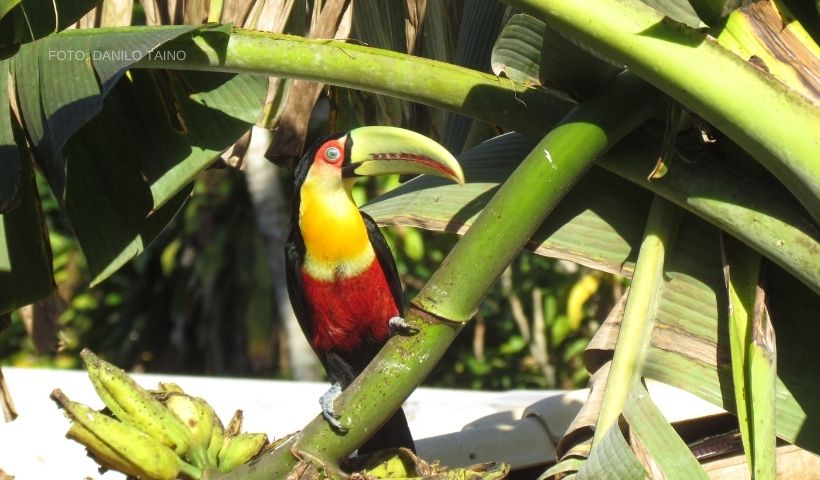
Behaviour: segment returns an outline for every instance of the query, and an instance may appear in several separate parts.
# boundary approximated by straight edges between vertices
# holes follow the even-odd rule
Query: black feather
[[[367,213],[359,211],[364,221],[370,242],[386,278],[395,302],[398,307],[400,316],[404,315],[403,296],[403,292],[396,264],[391,251],[385,239],[374,220]]]

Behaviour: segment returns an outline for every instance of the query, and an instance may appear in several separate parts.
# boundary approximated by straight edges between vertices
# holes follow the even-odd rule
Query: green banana
[[[205,426],[198,433],[194,435],[195,441],[200,442],[207,450],[214,436],[218,431],[218,437],[221,441],[223,428],[220,421],[213,408],[203,399],[199,397],[193,398],[199,420],[200,426]]]
[[[225,429],[220,419],[211,408],[213,415],[213,425],[212,434],[208,444],[207,455],[209,466],[216,467],[218,464],[218,454],[224,443],[224,435]]]
[[[191,443],[186,455],[188,459],[200,468],[217,467],[217,455],[222,444],[223,428],[221,422],[211,406],[205,400],[182,393],[176,393],[168,396],[165,400],[165,406],[190,429],[191,437]],[[215,446],[211,447],[212,442]]]
[[[185,393],[180,386],[174,383],[159,382],[159,392],[166,394],[169,393]]]
[[[185,454],[191,443],[191,431],[157,399],[131,379],[124,371],[98,358],[89,349],[84,349],[80,354],[86,365],[93,386],[105,404],[120,421],[132,426],[172,449],[177,454]]]
[[[64,411],[72,424],[67,436],[85,446],[97,462],[104,467],[136,477],[157,480],[172,480],[178,477],[181,467],[181,461],[171,449],[157,440],[130,426],[115,419],[96,411],[85,405],[72,401],[65,396],[63,392],[58,389],[52,393],[52,397]]]
[[[66,437],[79,443],[86,447],[89,456],[99,465],[104,469],[116,471],[135,477],[143,476],[146,474],[141,471],[132,463],[115,451],[98,436],[78,423],[73,423],[66,435]]]
[[[262,433],[241,433],[226,439],[223,446],[218,455],[219,462],[218,471],[223,473],[231,471],[247,462],[259,453],[265,446],[268,440],[266,434]]]

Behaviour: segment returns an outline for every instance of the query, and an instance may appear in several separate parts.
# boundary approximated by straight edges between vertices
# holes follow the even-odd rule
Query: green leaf
[[[441,2],[426,2],[426,11],[421,33],[417,40],[416,54],[423,57],[450,63],[453,59],[456,46],[456,37],[459,32],[453,32],[451,18],[447,3]],[[427,107],[426,112],[429,118],[430,130],[436,132],[435,137],[439,136],[444,129],[448,112],[441,109]]]
[[[144,94],[136,93],[136,98],[153,105],[153,110],[149,112],[135,104],[135,108],[148,123],[137,124],[135,132],[141,132],[149,140],[159,136],[165,139],[140,145],[143,150],[141,165],[151,188],[154,209],[162,205],[215,160],[217,156],[243,135],[258,118],[267,88],[267,78],[262,76],[193,72],[171,74],[172,91],[175,105],[180,106],[177,114],[183,123],[181,132],[171,132],[167,127],[161,131],[149,127],[161,121],[167,125],[163,111],[167,108],[156,97],[152,99],[144,95],[157,94],[154,89]],[[143,88],[150,89],[150,85],[144,84]]]
[[[267,85],[266,78],[222,73],[171,73],[136,71],[122,80],[125,70],[160,45],[192,30],[192,26],[163,28],[119,28],[67,32],[24,46],[14,60],[14,71],[21,112],[47,179],[66,209],[96,284],[143,250],[184,202],[186,185],[257,120]],[[202,29],[213,34],[225,37],[224,27]],[[177,52],[165,51],[161,55],[168,56]]]
[[[677,291],[674,302],[662,302],[658,320],[660,330],[663,336],[653,338],[654,346],[648,353],[644,375],[689,391],[729,411],[736,411],[736,406],[733,392],[728,337],[727,308],[720,265],[713,265],[711,275],[706,271],[673,275],[664,291]],[[815,339],[820,337],[820,327],[814,319],[820,308],[820,298],[779,268],[772,268],[768,295],[773,323],[778,332],[779,353],[775,397],[777,436],[815,453],[820,451],[820,387],[811,380],[813,373],[809,366],[818,364],[820,358]],[[716,240],[692,245],[692,253],[710,257],[719,263],[719,248]],[[682,315],[682,306],[694,310],[699,303],[698,315]]]
[[[52,273],[52,260],[47,231],[41,211],[31,163],[28,158],[23,156],[16,199],[18,203],[16,207],[0,215],[0,315],[48,296],[56,289]]]
[[[249,128],[259,111],[266,87],[265,80],[241,75],[188,73],[165,78],[171,87],[164,92],[174,98],[174,102],[163,102],[159,87],[151,73],[135,70],[127,81],[122,81],[106,99],[103,111],[76,134],[66,147],[66,161],[69,174],[66,190],[66,210],[88,261],[89,269],[95,277],[92,283],[97,283],[142,251],[180,207],[190,190],[189,182]],[[172,125],[172,118],[180,123]],[[179,110],[167,111],[172,106]]]
[[[567,195],[537,231],[527,247],[542,255],[570,260],[595,269],[630,276],[638,250],[634,248],[640,241],[651,195],[600,169],[592,168]],[[378,222],[385,224],[413,226],[432,230],[462,233],[468,228],[499,185],[532,149],[534,144],[532,140],[517,134],[508,134],[492,139],[458,156],[468,183],[462,187],[434,178],[422,177],[409,181],[399,188],[377,198],[362,208]]]
[[[542,33],[545,28],[545,23],[526,14],[516,14],[510,18],[502,30],[492,49],[491,60],[492,71],[497,75],[503,75],[520,83],[527,84],[539,84],[539,66],[541,61]]]
[[[3,17],[17,5],[22,1],[20,0],[0,0],[0,20]]]
[[[138,117],[129,114],[132,89],[129,82],[124,82],[107,97],[103,111],[75,134],[65,148],[66,167],[65,210],[85,256],[95,285],[144,249],[165,225],[157,219],[168,221],[184,202],[185,195],[154,212],[151,191],[140,171],[139,154],[144,151],[130,129],[130,122],[138,121]]]
[[[582,3],[563,0],[505,0],[509,5],[537,17],[563,34],[573,38],[613,61],[629,66],[630,71],[649,82],[697,114],[725,134],[750,154],[784,184],[809,212],[815,222],[820,221],[820,167],[816,159],[817,144],[813,141],[820,136],[817,107],[801,95],[719,45],[704,33],[668,20],[658,12],[636,0],[598,0]]]
[[[185,62],[174,62],[152,57],[139,62],[138,68],[165,68],[216,71],[232,70],[310,80],[392,96],[472,116],[535,136],[540,137],[572,107],[571,102],[545,89],[524,88],[509,80],[442,62],[333,40],[300,38],[294,36],[235,30],[228,42],[210,42],[199,37],[179,39],[163,47],[161,51],[182,51],[188,54]]]
[[[652,201],[640,247],[639,254],[624,311],[602,402],[598,417],[593,444],[594,449],[600,440],[600,435],[610,427],[617,424],[617,420],[622,412],[631,388],[640,381],[644,361],[650,341],[664,286],[664,275],[671,263],[669,259],[681,218],[681,212],[676,206],[657,196]]]
[[[642,384],[636,382],[630,390],[629,396],[624,408],[623,414],[630,427],[630,431],[635,435],[654,463],[659,467],[665,478],[705,480],[709,477],[681,438],[668,422],[661,412],[651,399],[648,392]]]
[[[536,18],[525,14],[517,14],[512,17],[502,31],[493,49],[492,58],[493,71],[499,76],[502,72],[518,82],[543,85],[550,88],[555,88],[576,99],[581,99],[613,78],[623,68],[609,64],[557,32]]]
[[[697,12],[698,16],[706,23],[711,26],[715,25],[720,19],[730,14],[735,9],[744,4],[744,0],[689,0],[693,9]]]
[[[0,0],[0,45],[0,58],[12,53],[15,48],[21,44],[33,41],[65,29],[76,22],[91,9],[101,2],[98,0],[7,0]]]
[[[46,228],[42,216],[30,158],[21,154],[17,143],[25,143],[13,121],[9,105],[7,75],[10,60],[1,60],[0,65],[0,314],[13,310],[50,295],[55,287],[52,273],[51,254]]]
[[[735,410],[734,401],[721,385],[731,385],[725,317],[727,311],[717,229],[693,215],[685,215],[675,244],[658,313],[654,347],[649,350],[644,374],[690,391],[726,409]],[[793,206],[793,201],[772,191],[770,187],[730,169],[714,159],[675,163],[663,179],[649,183],[646,179],[660,148],[660,139],[653,143],[642,133],[621,142],[602,158],[603,164],[689,209],[701,213],[715,211],[715,220],[745,235],[754,235],[767,254],[806,275],[817,275],[817,231]],[[532,238],[529,247],[540,254],[574,261],[593,268],[631,277],[651,196],[619,177],[593,167],[566,196]],[[437,179],[419,177],[363,207],[377,222],[456,232],[464,232],[498,185],[531,149],[533,141],[510,133],[491,140],[458,156],[468,182],[465,186],[449,185]],[[820,388],[807,377],[806,365],[820,364],[820,350],[812,345],[812,338],[820,338],[820,324],[812,321],[820,307],[820,298],[782,270],[774,269],[771,285],[772,316],[782,346],[778,359],[780,379],[777,386],[777,435],[812,451],[820,451],[820,415]],[[777,239],[786,239],[783,247],[777,247]]]
[[[8,67],[10,62],[6,60],[0,60],[0,214],[5,213],[15,206],[22,167],[20,154],[13,135],[11,113],[9,105],[8,88]]]
[[[495,0],[473,0],[470,4],[470,8],[465,8],[459,27],[459,33],[454,64],[484,72],[490,71],[489,59],[492,51],[493,45],[502,27],[506,8],[502,3]],[[452,153],[458,153],[463,150],[473,124],[473,119],[459,114],[450,112],[447,116],[442,142]]]
[[[357,0],[353,13],[351,36],[369,46],[407,53],[407,42],[405,32],[405,19],[401,9],[395,8],[384,8],[384,3],[380,0]],[[379,95],[370,97],[375,105],[371,108],[375,115],[372,123],[399,126],[408,124],[410,115],[410,106],[409,102],[388,96]]]
[[[696,29],[705,29],[707,26],[698,15],[689,0],[639,0],[643,3],[657,10],[665,15],[670,19]]]
[[[598,161],[599,165],[695,213],[747,243],[787,270],[816,291],[820,293],[820,232],[791,199],[782,195],[763,179],[755,179],[726,163],[707,156],[687,155],[691,162],[677,162],[661,180],[648,181],[645,176],[654,168],[661,142],[647,141],[647,132],[641,132],[618,144]],[[641,235],[641,224],[647,212],[650,196],[644,191],[634,189],[630,184],[593,168],[568,195],[531,240],[530,248],[542,255],[566,259],[600,270],[629,276],[637,251],[632,251]],[[437,179],[419,177],[363,208],[381,222],[461,233],[468,228],[495,188],[531,149],[535,142],[515,133],[493,139],[459,156],[468,182],[467,186],[451,185]]]
[[[620,66],[613,65],[595,55],[578,44],[565,37],[549,26],[545,25],[542,31],[541,61],[539,69],[541,82],[546,87],[558,89],[577,99],[583,98],[612,79],[617,74],[624,69]]]
[[[603,434],[600,440],[592,450],[589,457],[577,473],[577,480],[603,480],[615,478],[622,480],[642,480],[647,477],[645,470],[633,452],[616,423]]]
[[[4,17],[17,5],[22,1],[20,0],[0,0],[0,20]]]
[[[762,262],[759,254],[731,237],[722,235],[722,251],[725,263],[724,273],[729,295],[729,340],[736,409],[748,465],[753,478],[774,478],[776,473],[775,457],[776,439],[775,427],[776,347],[768,311],[765,305],[764,289],[760,288]]]
[[[820,232],[811,219],[807,217],[794,199],[784,195],[764,177],[753,177],[730,163],[710,156],[687,152],[688,161],[676,161],[663,178],[649,181],[646,177],[655,165],[660,146],[635,135],[619,144],[598,161],[599,165],[689,210],[749,245],[794,275],[816,292],[820,293]]]
[[[539,475],[538,480],[545,480],[553,477],[557,475],[562,474],[561,478],[569,478],[568,475],[572,474],[574,479],[575,473],[582,467],[586,460],[579,458],[569,457],[563,460],[562,460],[551,467],[540,476]]]
[[[135,63],[159,45],[193,29],[190,25],[149,29],[136,27],[105,29],[96,29],[92,35],[85,30],[72,30],[23,46],[14,58],[13,70],[20,109],[28,135],[37,153],[39,162],[57,197],[62,198],[65,183],[65,166],[61,151],[64,145],[78,129],[101,111],[104,97],[129,66]]]

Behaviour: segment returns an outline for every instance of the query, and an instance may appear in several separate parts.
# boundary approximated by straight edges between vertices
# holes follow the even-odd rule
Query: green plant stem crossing
[[[382,424],[423,379],[441,357],[462,327],[473,315],[488,290],[518,253],[532,234],[578,179],[604,151],[658,110],[661,96],[644,82],[629,73],[619,76],[597,95],[592,96],[566,116],[535,148],[502,186],[468,231],[412,303],[407,320],[420,328],[416,336],[392,338],[365,371],[335,402],[341,421],[351,429],[343,436],[336,434],[320,415],[309,423],[295,441],[288,442],[261,460],[219,478],[267,479],[282,478],[296,465],[297,459],[290,453],[332,469],[368,438],[369,433]]]

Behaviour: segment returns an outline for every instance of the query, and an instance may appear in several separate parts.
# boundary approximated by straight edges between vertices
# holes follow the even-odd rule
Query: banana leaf
[[[691,213],[684,216],[665,277],[666,282],[644,375],[686,389],[729,411],[735,411],[726,325],[728,307],[722,271],[718,229]],[[630,181],[594,167],[560,203],[532,238],[528,247],[541,255],[572,260],[589,267],[629,277],[633,269],[651,198],[650,192],[634,188]],[[498,186],[532,147],[532,141],[517,135],[511,134],[493,139],[459,156],[468,183],[464,186],[452,185],[430,178],[413,179],[362,208],[381,224],[412,226],[433,230],[463,233]],[[820,363],[820,350],[814,347],[811,339],[820,338],[820,326],[813,320],[820,309],[820,297],[780,268],[772,270],[772,319],[778,333],[777,436],[815,452],[820,450],[820,386],[812,380],[806,366]],[[726,205],[746,210],[743,199],[767,196],[765,185],[749,183],[735,197],[740,205]],[[776,237],[793,226],[772,224],[766,208],[750,216]],[[648,165],[644,172],[651,170],[652,148],[641,158],[618,154],[617,147],[610,153],[618,162]],[[817,248],[816,235],[807,235],[805,242],[789,244],[789,251],[807,247],[807,259]],[[789,200],[780,198],[780,205],[769,208],[785,208]]]
[[[24,46],[14,58],[12,67],[22,116],[45,175],[71,221],[96,285],[145,248],[180,208],[190,190],[189,182],[256,122],[266,90],[267,78],[259,76],[196,72],[134,71],[124,77],[126,69],[160,44],[193,30],[190,26],[151,29],[110,29],[104,34],[75,30]],[[73,52],[71,59],[52,58],[57,52]]]

